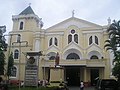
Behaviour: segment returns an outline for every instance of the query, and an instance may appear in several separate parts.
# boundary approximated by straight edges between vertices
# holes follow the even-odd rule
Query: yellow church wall
[[[68,34],[67,31],[64,32],[63,41],[61,43],[63,42],[62,46],[63,45],[63,48],[65,48],[68,45]],[[63,41],[64,41],[64,42]]]
[[[29,20],[25,20],[25,25],[24,29],[26,30],[30,30],[34,31],[38,30],[37,24],[35,20],[33,19],[31,20],[30,18]]]
[[[13,29],[11,30],[15,31],[18,30],[19,23],[18,20],[14,20],[13,27],[12,26]]]
[[[64,71],[63,70],[65,69],[61,68],[50,68],[50,74],[51,78],[50,76],[50,81],[64,81],[64,76],[63,78],[64,74]]]
[[[63,40],[63,35],[61,35],[58,37],[59,41],[58,44],[59,42],[59,46],[60,50],[64,49],[63,48],[63,42],[62,44]],[[62,51],[59,52],[63,53],[62,52]],[[66,37],[66,39],[67,39],[67,38]]]
[[[29,46],[27,47],[33,47],[33,36],[34,36],[33,32],[25,32],[22,34],[21,32],[22,36],[22,41],[27,41]],[[23,42],[23,44],[24,44],[24,43]]]
[[[43,50],[41,51],[46,52],[46,47],[45,49],[46,45],[49,45],[44,41],[46,41],[44,37],[41,37],[40,44],[40,50]]]
[[[106,61],[106,66],[104,72],[105,76],[104,74],[104,78],[106,78],[110,77],[110,73],[111,71],[110,67],[110,63],[109,59],[110,61],[109,57]]]
[[[25,64],[24,63],[20,65],[20,79],[24,81],[25,69]]]

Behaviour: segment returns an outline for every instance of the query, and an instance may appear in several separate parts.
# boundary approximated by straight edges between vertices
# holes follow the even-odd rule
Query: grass
[[[37,87],[39,88],[35,87],[21,87],[20,90],[55,90],[59,87],[52,86],[54,87]],[[9,90],[18,90],[20,88],[18,87],[17,87],[13,86],[15,87],[9,86]]]

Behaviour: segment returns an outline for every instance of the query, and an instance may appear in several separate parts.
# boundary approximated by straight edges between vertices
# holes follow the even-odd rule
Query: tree
[[[8,77],[12,75],[11,71],[14,65],[13,53],[11,51],[10,57],[9,55],[8,62],[7,73],[8,79],[10,78]]]
[[[0,75],[4,75],[4,71],[5,59],[4,51],[8,50],[7,49],[7,43],[5,41],[5,37],[4,39],[3,33],[7,32],[6,31],[6,26],[0,26]]]
[[[5,56],[3,52],[0,52],[0,75],[4,75],[4,70],[5,60]]]
[[[113,64],[114,66],[112,70],[112,73],[118,80],[120,83],[120,19],[119,21],[115,21],[115,19],[112,24],[111,24],[107,30],[108,34],[108,40],[104,41],[106,42],[104,48],[105,46],[106,50],[111,50],[114,55]]]

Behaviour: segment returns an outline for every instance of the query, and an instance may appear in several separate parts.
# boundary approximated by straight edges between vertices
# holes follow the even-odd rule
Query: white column
[[[35,41],[35,45],[34,50],[36,51],[40,51],[40,42],[37,38]]]

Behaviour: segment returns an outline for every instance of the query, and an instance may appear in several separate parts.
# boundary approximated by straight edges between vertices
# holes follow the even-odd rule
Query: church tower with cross
[[[25,43],[21,43],[21,47],[16,45],[11,47],[11,51],[13,52],[14,60],[14,69],[10,78],[12,80],[18,80],[19,78],[18,72],[22,73],[20,74],[20,80],[24,80],[25,76],[25,72],[26,58],[27,58],[25,52],[37,52],[42,51],[43,53],[41,57],[39,59],[38,65],[39,79],[41,80],[45,79],[49,81],[52,86],[53,82],[67,81],[69,86],[79,86],[80,80],[84,81],[85,85],[86,86],[91,85],[95,85],[96,83],[95,79],[98,78],[110,78],[112,77],[111,72],[111,59],[110,54],[103,49],[104,47],[104,42],[107,38],[107,32],[106,32],[108,25],[104,26],[100,25],[78,18],[75,17],[75,13],[73,9],[72,14],[73,15],[69,18],[63,21],[48,28],[44,29],[43,28],[43,24],[42,19],[38,17],[32,9],[30,5],[25,9],[20,13],[20,14],[12,16],[13,24],[13,28],[11,32],[8,33],[13,34],[20,34],[21,36],[21,42],[23,41],[27,41],[28,43],[27,47],[24,47]],[[58,55],[59,53],[59,64],[58,62],[56,67],[55,63],[56,55]],[[11,42],[16,42],[16,36],[13,36]],[[60,70],[56,70],[57,66],[59,66]],[[19,71],[19,66],[20,64],[21,71]],[[21,54],[21,58],[17,57]],[[18,63],[20,59],[21,63]]]

